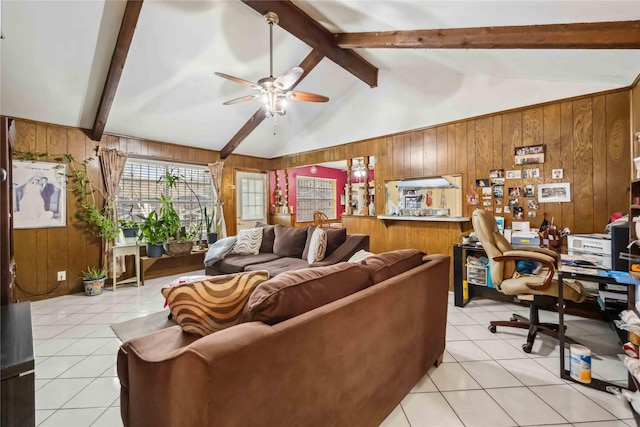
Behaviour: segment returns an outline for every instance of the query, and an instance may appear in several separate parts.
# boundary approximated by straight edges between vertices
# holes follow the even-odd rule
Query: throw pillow
[[[275,237],[274,225],[268,225],[260,222],[256,222],[256,227],[262,228],[263,232],[262,241],[259,253],[273,253],[273,249]]]
[[[321,261],[324,257],[326,249],[327,243],[327,235],[321,228],[316,228],[313,232],[309,248],[309,251],[307,259],[308,263],[310,264]]]
[[[224,258],[233,248],[236,242],[237,238],[236,236],[232,236],[218,240],[212,245],[208,249],[204,262],[206,266],[210,266]]]
[[[352,256],[348,261],[348,262],[353,263],[359,263],[366,258],[374,255],[373,253],[366,251],[362,249],[353,254]]]
[[[345,227],[341,229],[323,229],[327,234],[327,248],[325,256],[329,256],[339,247],[346,241],[347,235],[347,231]]]
[[[259,321],[271,325],[283,321],[332,302],[366,288],[372,284],[370,273],[365,266],[343,262],[329,266],[310,268],[284,272],[258,286],[249,299],[239,322]]]
[[[360,263],[369,268],[373,278],[373,283],[376,284],[407,271],[422,264],[424,253],[414,249],[403,249],[374,255],[367,257]]]
[[[274,227],[275,235],[275,239],[273,249],[274,254],[280,257],[289,257],[302,258],[302,254],[304,250],[307,237],[307,228],[301,228],[289,227],[278,224]]]
[[[204,336],[237,324],[245,306],[252,293],[257,286],[268,280],[270,274],[266,271],[255,271],[250,272],[211,277],[205,280],[180,284],[170,287],[164,287],[161,292],[166,299],[173,317],[185,332]]]
[[[247,255],[258,255],[261,245],[263,232],[262,228],[253,228],[249,229],[245,229],[238,231],[237,240],[231,252],[232,254]]]

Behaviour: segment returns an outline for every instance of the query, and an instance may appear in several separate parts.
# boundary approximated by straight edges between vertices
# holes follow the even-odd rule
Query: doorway
[[[267,173],[236,171],[236,219],[237,231],[242,229],[253,228],[257,222],[267,223]]]

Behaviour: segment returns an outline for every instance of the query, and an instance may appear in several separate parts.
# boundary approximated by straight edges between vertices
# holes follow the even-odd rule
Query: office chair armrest
[[[555,272],[555,259],[545,254],[532,251],[513,250],[511,251],[504,252],[502,256],[494,257],[493,260],[502,262],[507,261],[533,260],[541,263],[548,269],[543,281],[540,284],[526,283],[527,287],[533,290],[542,291],[546,290],[551,286]]]
[[[555,259],[556,261],[559,260],[559,253],[551,249],[546,248],[534,247],[517,247],[517,249],[516,250],[540,253],[547,255]]]
[[[504,261],[517,260],[531,260],[540,262],[544,264],[550,263],[554,266],[556,262],[556,258],[542,253],[531,251],[521,250],[516,250],[503,252],[502,257],[518,257],[518,259],[513,258],[509,259],[505,259]],[[497,258],[502,258],[501,257],[497,257],[493,260],[502,261]]]

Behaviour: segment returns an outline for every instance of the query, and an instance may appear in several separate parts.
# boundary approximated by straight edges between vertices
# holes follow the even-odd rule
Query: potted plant
[[[89,296],[98,295],[102,294],[107,273],[106,267],[97,267],[89,266],[86,271],[82,271],[82,276],[85,290],[85,294]]]
[[[130,241],[130,239],[134,239],[134,243],[139,231],[139,227],[137,223],[131,219],[129,220],[119,220],[118,222],[126,241]]]
[[[152,211],[147,215],[138,215],[142,222],[139,226],[140,230],[140,237],[146,241],[146,249],[148,257],[161,257],[163,253],[163,244],[167,239],[165,223],[158,215],[157,211]]]
[[[208,245],[212,245],[217,241],[218,237],[218,228],[216,218],[215,209],[210,216],[207,213],[207,209],[205,206],[204,211],[204,217],[206,226],[207,236],[207,241]]]

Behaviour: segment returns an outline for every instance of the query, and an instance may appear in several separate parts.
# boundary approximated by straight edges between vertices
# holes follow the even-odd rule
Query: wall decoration
[[[482,190],[482,194],[485,195],[489,195],[489,197],[492,193],[492,188],[490,187],[483,187]]]
[[[495,212],[499,214],[502,213],[502,207],[496,207],[495,210]]]
[[[471,188],[467,194],[466,197],[467,205],[473,206],[478,205],[479,201],[478,195],[475,190],[475,188]]]
[[[518,197],[522,195],[522,191],[520,187],[511,187],[508,189],[508,193],[510,197]]]
[[[492,206],[492,205],[491,201],[483,201],[483,206],[487,207],[488,206]]]
[[[525,179],[532,178],[536,178],[540,177],[540,175],[539,168],[534,168],[532,169],[524,169],[523,174]]]
[[[505,180],[504,175],[504,169],[496,169],[490,171],[490,177],[491,185],[504,185]]]
[[[519,203],[518,199],[513,198],[508,200],[508,206],[518,206],[519,204]]]
[[[528,200],[527,203],[528,208],[531,209],[536,210],[539,208],[539,204],[538,201],[534,200]]]
[[[502,199],[504,194],[504,186],[498,185],[493,187],[493,194],[495,198],[497,198]]]
[[[511,210],[510,206],[504,206],[503,210],[505,214],[506,213],[510,213],[511,211]]]
[[[490,206],[488,207],[483,208],[485,209],[485,211],[492,212],[493,212],[493,207]]]
[[[529,184],[524,186],[524,197],[528,198],[532,198],[535,197],[535,185]]]
[[[492,198],[492,196],[490,195],[483,195],[483,200],[491,200]]]
[[[563,202],[570,202],[571,200],[570,183],[558,183],[556,184],[542,184],[538,185],[538,200],[540,203]]]
[[[488,179],[477,179],[476,182],[476,187],[489,187],[490,185],[490,180]]]
[[[540,164],[544,162],[545,145],[536,145],[535,146],[515,147],[515,164],[517,165]]]
[[[502,200],[504,199],[496,199],[498,198],[494,199],[495,201],[495,205],[497,206],[501,206],[502,204]]]
[[[51,162],[25,161],[13,160],[13,193],[14,215],[14,229],[61,227],[66,226],[66,208],[67,196],[65,180],[66,174],[66,165]]]
[[[536,211],[528,211],[527,216],[530,218],[535,218],[537,215]]]
[[[552,169],[552,179],[562,179],[563,177],[563,169]]]
[[[524,208],[522,207],[516,206],[514,207],[513,208],[513,219],[523,219],[524,217]]]
[[[506,179],[521,179],[521,170],[509,170],[507,171],[506,172]]]

